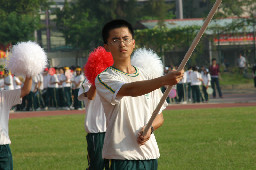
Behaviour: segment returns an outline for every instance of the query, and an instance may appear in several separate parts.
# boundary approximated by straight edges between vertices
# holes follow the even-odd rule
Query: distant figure
[[[254,86],[256,89],[256,65],[255,63],[252,69],[253,76],[254,80]]]
[[[244,56],[243,57],[241,53],[238,60],[239,72],[241,74],[243,74],[245,70],[246,64],[246,60]]]
[[[216,60],[214,57],[212,60],[212,64],[209,69],[211,77],[211,85],[213,89],[213,98],[216,98],[216,93],[215,84],[218,91],[220,99],[221,97],[222,99],[222,94],[221,89],[219,84],[219,80],[220,76],[219,66],[216,62]]]

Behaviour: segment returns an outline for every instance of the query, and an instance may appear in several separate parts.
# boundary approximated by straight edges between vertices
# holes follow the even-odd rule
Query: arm
[[[84,92],[84,97],[86,97],[90,100],[93,100],[95,97],[96,93],[96,89],[95,85],[92,85],[89,90],[85,93]]]
[[[144,131],[145,125],[140,132],[138,134],[137,141],[139,145],[143,145],[147,142],[145,141],[148,141],[150,137],[152,132],[151,131],[151,130],[148,131],[146,135],[146,136],[141,135],[143,134],[143,129]],[[162,126],[162,125],[164,122],[163,114],[161,113],[159,114],[158,114],[152,124],[153,129],[155,130]]]
[[[26,77],[24,84],[24,85],[21,90],[21,97],[20,95],[21,98],[27,95],[30,91],[32,84],[32,77]]]
[[[178,83],[182,78],[184,73],[184,70],[183,70],[179,72],[178,71],[174,71],[169,73],[164,76],[157,78],[149,80],[135,82],[124,84],[118,92],[117,96],[130,96],[134,97],[143,95],[155,90],[165,85],[174,85]]]

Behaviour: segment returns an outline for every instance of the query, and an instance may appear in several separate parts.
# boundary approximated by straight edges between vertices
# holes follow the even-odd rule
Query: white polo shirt
[[[85,124],[84,124],[86,132],[89,133],[93,133],[106,132],[106,120],[104,111],[102,103],[101,103],[99,95],[96,93],[94,100],[89,100],[86,96],[85,98],[84,93],[88,92],[89,88],[90,90],[91,85],[87,79],[85,79],[82,85],[79,90],[78,94],[78,98],[80,101],[84,101],[85,105],[86,114],[85,119]]]
[[[59,82],[58,77],[55,73],[54,75],[50,76],[49,83],[48,87],[51,88],[58,88],[58,84]],[[50,84],[53,83],[55,84]]]
[[[144,145],[140,146],[137,142],[137,136],[140,131],[142,127],[146,125],[151,117],[152,114],[159,102],[162,96],[162,93],[160,89],[158,89],[150,93],[141,96],[135,97],[126,96],[117,98],[116,96],[121,87],[126,83],[129,83],[137,81],[148,80],[154,78],[147,75],[144,70],[136,68],[136,73],[132,74],[128,74],[121,71],[117,69],[112,67],[108,67],[105,71],[98,75],[95,81],[96,88],[102,102],[106,116],[107,122],[107,127],[102,154],[104,158],[108,159],[133,160],[143,160],[156,159],[160,157],[159,149],[155,137],[153,133],[149,139]],[[159,113],[167,106],[166,101]]]
[[[62,79],[63,83],[62,86],[65,87],[71,87],[71,79],[66,76],[64,75],[66,74],[62,74]]]
[[[185,72],[183,77],[182,80],[177,84],[185,84],[187,81],[187,72]]]
[[[203,84],[206,85],[210,86],[211,85],[210,81],[211,83],[211,77],[209,73],[205,74],[204,73],[202,74]]]
[[[15,89],[17,90],[4,91],[0,91],[0,145],[4,145],[12,143],[11,142],[9,136],[9,131],[8,127],[9,119],[9,114],[10,110],[14,105],[21,104],[21,100],[22,101],[20,97],[21,93],[21,89]]]
[[[191,83],[191,76],[193,72],[192,70],[188,70],[187,72],[186,70],[186,81],[187,83]]]
[[[191,74],[191,86],[196,85],[201,85],[202,84],[200,80],[198,79],[201,78],[201,74],[197,71],[193,71]]]

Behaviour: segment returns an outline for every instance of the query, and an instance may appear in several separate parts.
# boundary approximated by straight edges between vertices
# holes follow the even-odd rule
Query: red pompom
[[[84,67],[84,73],[86,77],[89,81],[91,84],[95,85],[95,79],[99,73],[100,74],[103,71],[108,67],[113,65],[114,61],[111,53],[106,51],[102,46],[97,47],[94,51],[89,54],[88,60]]]

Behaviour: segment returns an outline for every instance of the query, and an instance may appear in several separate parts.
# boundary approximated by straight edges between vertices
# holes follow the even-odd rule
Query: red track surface
[[[251,102],[253,103],[218,103],[204,104],[206,103],[198,104],[181,104],[170,105],[165,108],[169,110],[188,109],[193,109],[212,108],[217,108],[236,107],[241,107],[256,106],[256,102]],[[35,117],[52,116],[62,115],[77,114],[85,114],[85,110],[68,110],[70,111],[64,110],[57,110],[55,111],[45,111],[27,112],[23,112],[11,113],[10,115],[10,119],[27,118]]]

